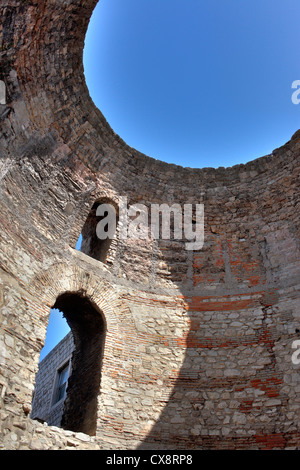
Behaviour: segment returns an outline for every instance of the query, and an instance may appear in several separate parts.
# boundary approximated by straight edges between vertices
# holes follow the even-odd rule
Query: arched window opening
[[[95,435],[97,423],[97,402],[100,389],[101,371],[106,329],[104,316],[95,304],[86,296],[85,292],[66,292],[58,297],[51,312],[61,312],[68,325],[69,332],[49,353],[48,349],[40,363],[33,400],[31,418],[75,432],[82,432],[89,435]],[[52,330],[55,323],[52,319]]]
[[[112,263],[112,257],[109,259],[109,252],[113,251],[111,246],[115,240],[116,242],[118,218],[119,218],[118,209],[115,203],[109,199],[103,198],[94,203],[87,218],[82,230],[82,238],[80,251],[96,260],[109,264]]]
[[[82,432],[91,435],[95,435],[97,422],[97,401],[100,390],[101,371],[106,329],[104,317],[96,305],[82,292],[73,293],[68,292],[59,296],[55,303],[54,307],[62,311],[72,331],[74,343],[74,351],[72,356],[71,373],[68,379],[67,391],[61,423],[61,427],[65,429],[77,432]]]

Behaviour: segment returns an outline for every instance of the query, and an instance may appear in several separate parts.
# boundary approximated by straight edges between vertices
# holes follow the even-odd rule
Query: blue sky
[[[293,133],[300,128],[300,106],[292,103],[292,83],[300,78],[300,30],[299,26],[300,0],[100,0],[94,11],[87,33],[84,54],[85,77],[92,98],[116,133],[130,145],[145,154],[164,161],[190,167],[207,167],[230,166],[266,155],[289,140]],[[69,330],[60,312],[51,313],[45,348],[42,352],[41,359]]]
[[[46,339],[45,344],[40,354],[40,361],[52,350],[54,346],[58,344],[60,340],[64,338],[64,337],[70,330],[70,329],[66,321],[63,317],[61,312],[53,308],[50,313],[49,321],[47,329]]]
[[[300,64],[299,55],[300,31],[299,24],[300,4],[298,0],[100,0],[94,11],[87,34],[84,55],[85,77],[92,98],[116,133],[131,146],[154,158],[189,167],[228,166],[245,162],[271,153],[277,147],[286,143],[299,127],[300,106],[294,105],[291,100],[293,81],[300,79]]]

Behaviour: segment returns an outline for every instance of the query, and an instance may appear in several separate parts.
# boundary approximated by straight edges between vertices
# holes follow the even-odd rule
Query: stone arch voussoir
[[[60,263],[52,266],[46,271],[36,277],[31,285],[36,297],[40,299],[40,305],[43,311],[49,312],[58,297],[65,292],[81,292],[89,298],[99,309],[104,314],[108,337],[111,331],[115,332],[126,321],[127,327],[131,324],[133,325],[131,312],[125,301],[117,291],[114,285],[106,280],[99,277],[95,278],[94,274],[79,266],[65,263]]]

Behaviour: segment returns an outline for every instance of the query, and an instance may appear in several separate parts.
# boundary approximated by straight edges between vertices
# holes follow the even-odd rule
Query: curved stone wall
[[[300,132],[296,133],[289,142],[269,155],[244,165],[227,168],[188,169],[154,160],[129,147],[115,134],[91,100],[84,79],[82,57],[85,33],[96,1],[3,0],[1,10],[1,79],[6,83],[7,105],[1,105],[0,215],[1,395],[2,404],[1,433],[4,448],[205,449],[248,449],[299,448],[299,365],[292,363],[293,342],[299,340],[300,274],[299,168]],[[107,327],[98,403],[96,436],[90,437],[74,431],[45,427],[29,418],[32,396],[40,351],[44,342],[50,309],[62,293],[85,293],[104,315]],[[205,240],[202,250],[188,251],[183,241],[129,239],[125,242],[117,239],[111,247],[109,262],[103,263],[75,250],[75,245],[95,201],[106,198],[117,204],[126,195],[129,204],[205,204]]]

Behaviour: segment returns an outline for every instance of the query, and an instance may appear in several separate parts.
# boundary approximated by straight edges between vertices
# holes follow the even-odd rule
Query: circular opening
[[[298,23],[300,9],[299,0],[274,1],[206,0],[113,0],[101,0],[97,5],[92,16],[86,37],[84,56],[85,77],[92,98],[113,129],[130,146],[153,158],[190,167],[207,167],[230,166],[270,154],[276,148],[286,143],[298,128],[300,106],[294,105],[292,84],[300,78],[300,65],[294,54],[300,39]]]

